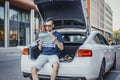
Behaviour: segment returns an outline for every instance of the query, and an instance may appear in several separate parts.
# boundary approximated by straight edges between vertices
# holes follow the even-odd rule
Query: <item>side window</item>
[[[104,41],[102,35],[98,34],[96,34],[95,38],[94,36],[94,41],[99,44],[104,44]]]
[[[100,44],[104,44],[103,38],[101,34],[97,34],[98,37],[100,41]]]
[[[101,36],[103,37],[103,42],[104,40],[105,45],[109,45],[107,41],[104,37],[105,36]]]
[[[100,42],[97,35],[96,35],[93,40],[97,43],[100,44]]]

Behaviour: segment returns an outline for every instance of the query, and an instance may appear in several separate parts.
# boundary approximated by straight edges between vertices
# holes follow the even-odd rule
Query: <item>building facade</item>
[[[107,37],[111,36],[113,29],[113,16],[111,7],[105,2],[105,25],[104,25],[106,32],[105,36]]]
[[[108,4],[104,2],[106,1],[104,0],[87,0],[87,3],[88,15],[90,23],[90,27],[91,31],[96,30],[100,31],[101,32],[106,36],[108,37],[105,38],[109,37],[107,35],[109,35],[110,37],[110,35],[112,32],[112,11]]]
[[[6,47],[4,48],[10,47],[23,46],[28,44],[31,43],[37,39],[37,35],[39,32],[39,26],[42,25],[43,20],[41,16],[40,18],[38,11],[35,6],[32,0],[0,0],[0,47]],[[91,28],[90,26],[91,31],[94,30],[98,30],[102,32],[106,37],[109,37],[111,35],[112,31],[112,11],[109,5],[103,0],[85,0],[87,1],[87,5],[89,21]],[[39,23],[40,22],[42,23]]]
[[[2,0],[2,1],[0,0],[0,47],[6,47],[4,48],[10,47],[23,46],[28,44],[36,40],[34,39],[38,38],[36,36],[36,34],[39,33],[39,20],[41,20],[43,19],[38,16],[38,12],[34,4],[31,0]]]

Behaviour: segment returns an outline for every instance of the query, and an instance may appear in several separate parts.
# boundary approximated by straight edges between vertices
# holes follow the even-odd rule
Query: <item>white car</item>
[[[61,33],[62,36],[64,40],[64,50],[62,51],[58,51],[59,53],[60,64],[59,71],[57,77],[58,80],[67,80],[65,79],[72,80],[93,80],[97,79],[100,80],[104,80],[104,77],[105,73],[109,71],[113,66],[113,68],[115,67],[116,59],[116,54],[114,48],[108,44],[102,33],[98,32],[99,31],[94,31],[90,33],[89,32],[89,28],[87,25],[87,16],[86,9],[84,6],[84,1],[86,0],[34,0],[37,5],[40,12],[43,17],[45,18],[49,16],[52,16],[55,20],[55,30]],[[23,74],[24,77],[30,77],[31,80],[31,66],[35,60],[36,60],[40,53],[40,52],[38,49],[38,44],[39,38],[38,40],[29,45],[24,48],[22,53],[21,60],[21,70]],[[38,75],[43,79],[49,79],[51,74],[52,68],[50,64],[48,63],[44,65],[42,69],[39,72],[38,70]]]
[[[96,79],[100,80],[104,80],[104,76],[106,72],[107,72],[113,67],[115,67],[116,55],[113,47],[109,46],[109,45],[105,39],[102,35],[102,34],[96,31],[91,32],[91,33],[87,38],[80,33],[76,31],[74,33],[69,31],[68,30],[66,34],[65,30],[64,32],[61,32],[61,33],[63,37],[67,35],[69,39],[70,40],[64,41],[64,45],[65,47],[63,51],[59,51],[60,54],[58,55],[60,59],[60,63],[59,72],[57,78],[58,79],[71,78],[68,80],[73,79],[77,79],[81,80],[83,79],[92,80]],[[27,48],[24,48],[21,59],[21,70],[24,76],[27,77],[31,77],[31,66],[32,64],[36,59],[40,53],[37,46],[37,41],[32,44],[28,46],[25,47]],[[48,63],[44,65],[44,66],[38,73],[41,79],[42,78],[49,79],[52,69],[52,68],[49,63]]]

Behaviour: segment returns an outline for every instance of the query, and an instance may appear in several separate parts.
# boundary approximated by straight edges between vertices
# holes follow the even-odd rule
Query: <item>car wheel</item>
[[[101,70],[100,68],[99,76],[97,80],[106,80],[104,79],[105,71],[105,61],[103,61],[101,65]]]

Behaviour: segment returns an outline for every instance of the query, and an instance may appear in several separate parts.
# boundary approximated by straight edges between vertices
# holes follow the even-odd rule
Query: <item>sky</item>
[[[105,0],[109,5],[111,8],[113,12],[113,30],[119,30],[120,28],[120,0]]]

